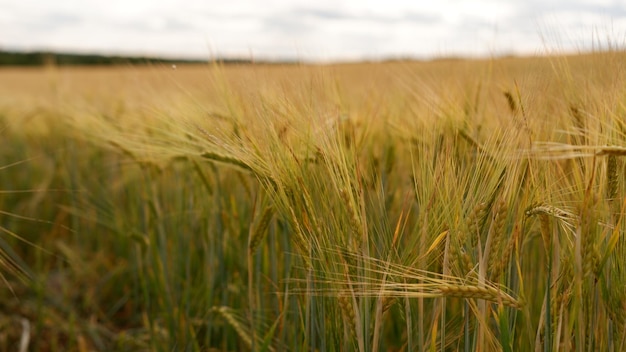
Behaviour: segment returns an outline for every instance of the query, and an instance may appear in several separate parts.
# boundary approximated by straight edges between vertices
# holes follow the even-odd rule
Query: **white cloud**
[[[182,0],[117,0],[101,1],[59,0],[48,2],[31,0],[15,1],[0,0],[0,48],[51,49],[205,57],[210,54],[247,56],[251,53],[257,57],[329,59],[344,58],[381,58],[385,56],[475,55],[512,52],[530,53],[542,50],[545,43],[567,49],[581,49],[591,46],[594,30],[621,38],[626,29],[626,5],[612,0],[552,0],[505,1],[491,0],[448,0],[432,1],[388,0],[384,2],[369,0],[319,0],[314,3],[308,0],[224,1]]]

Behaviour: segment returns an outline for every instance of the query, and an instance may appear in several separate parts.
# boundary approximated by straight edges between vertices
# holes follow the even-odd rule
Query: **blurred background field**
[[[0,303],[0,350],[19,350],[20,346],[43,351],[173,351],[268,351],[563,350],[623,350],[626,336],[624,249],[623,238],[626,75],[623,52],[571,56],[318,65],[221,64],[77,67],[0,68],[0,270],[3,280]]]

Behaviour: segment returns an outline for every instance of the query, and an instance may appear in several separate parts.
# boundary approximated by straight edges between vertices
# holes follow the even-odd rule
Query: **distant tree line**
[[[86,54],[60,53],[46,52],[41,51],[33,52],[22,52],[0,51],[0,66],[33,66],[56,65],[60,66],[77,65],[120,65],[129,64],[134,65],[166,63],[167,64],[192,63],[198,63],[207,62],[207,60],[168,59],[149,57],[137,57],[113,56]],[[238,64],[251,63],[251,60],[241,59],[220,59],[216,61],[227,64],[233,63]]]

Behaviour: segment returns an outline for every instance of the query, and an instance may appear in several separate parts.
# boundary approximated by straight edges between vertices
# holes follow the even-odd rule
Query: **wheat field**
[[[331,65],[196,65],[98,68],[66,67],[0,68],[0,265],[1,283],[0,351],[442,351],[623,351],[626,347],[626,271],[624,158],[626,149],[626,56],[618,51],[584,55],[419,62],[404,61]]]

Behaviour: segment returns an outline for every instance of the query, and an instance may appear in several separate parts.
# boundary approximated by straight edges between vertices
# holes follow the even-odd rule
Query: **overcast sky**
[[[426,58],[457,55],[474,56],[510,54],[534,54],[557,50],[578,51],[610,43],[623,47],[626,30],[626,0],[469,0],[385,0],[381,1],[353,0],[218,0],[112,0],[104,1],[82,0],[0,0],[0,50],[60,50],[114,54],[159,55],[207,59],[218,56],[234,56],[248,58],[322,60],[380,59],[391,57],[409,57]]]

